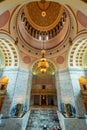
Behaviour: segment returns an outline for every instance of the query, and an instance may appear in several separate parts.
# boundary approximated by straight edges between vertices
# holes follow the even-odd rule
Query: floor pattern
[[[29,117],[27,125],[26,130],[43,130],[44,125],[48,126],[47,127],[47,130],[53,130],[51,129],[55,127],[56,128],[58,124],[58,118],[56,110],[31,110],[30,117]]]

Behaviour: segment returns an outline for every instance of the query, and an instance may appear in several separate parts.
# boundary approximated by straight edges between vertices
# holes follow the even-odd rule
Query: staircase
[[[58,124],[58,118],[56,110],[31,110],[30,117],[29,117],[27,125],[26,130],[43,130],[43,126],[46,125],[47,126],[47,130],[52,130],[52,128],[57,126]]]

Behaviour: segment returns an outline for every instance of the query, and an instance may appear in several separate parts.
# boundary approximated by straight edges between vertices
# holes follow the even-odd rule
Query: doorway
[[[40,100],[40,96],[38,95],[34,95],[34,105],[39,105]]]
[[[48,95],[48,105],[54,105],[54,99],[53,95]]]
[[[41,95],[41,105],[46,105],[46,95]]]

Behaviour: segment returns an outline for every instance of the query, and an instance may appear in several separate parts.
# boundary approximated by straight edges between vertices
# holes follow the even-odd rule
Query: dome
[[[35,51],[37,56],[38,55],[43,45],[43,40],[44,42],[44,46],[47,51],[48,49],[48,51],[50,55],[52,51],[56,49],[60,46],[63,45],[66,39],[69,34],[70,30],[70,20],[68,12],[65,8],[65,7],[59,4],[59,3],[47,1],[38,1],[34,2],[30,2],[26,4],[21,7],[19,13],[18,12],[17,23],[17,31],[20,38],[23,42],[24,45],[29,48],[30,51],[28,51],[34,53]]]

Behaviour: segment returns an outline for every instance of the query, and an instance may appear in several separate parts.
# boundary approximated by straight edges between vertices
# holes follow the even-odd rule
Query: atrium
[[[0,3],[0,130],[55,130],[60,130],[56,128],[59,124],[62,130],[87,130],[87,0],[73,0],[73,2],[70,0],[13,0],[1,0]]]

